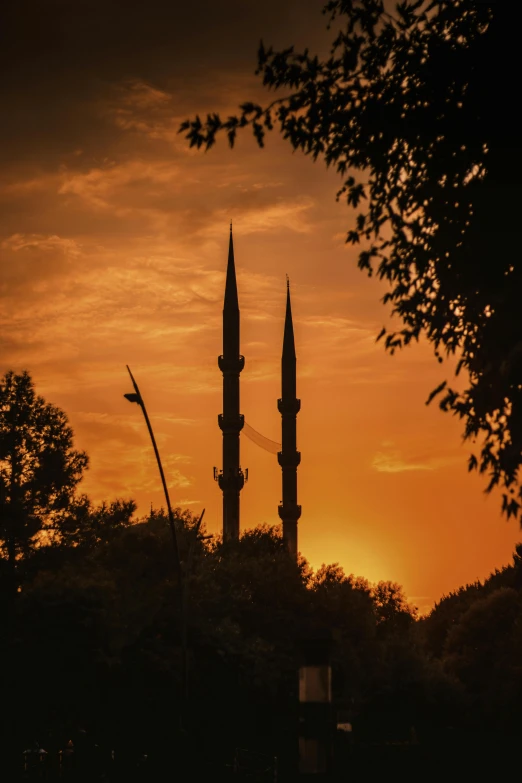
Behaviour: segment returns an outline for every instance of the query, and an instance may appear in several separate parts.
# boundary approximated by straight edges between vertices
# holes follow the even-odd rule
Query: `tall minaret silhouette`
[[[218,365],[223,374],[223,413],[218,416],[219,426],[223,434],[223,467],[219,474],[215,471],[215,475],[223,494],[223,540],[238,539],[240,527],[240,492],[244,485],[245,477],[240,466],[240,432],[244,424],[244,418],[240,413],[240,396],[239,377],[244,365],[244,358],[240,353],[240,317],[235,270],[232,228],[231,223],[223,314],[223,353],[218,359]]]
[[[297,504],[297,468],[300,463],[301,456],[296,447],[296,417],[301,405],[300,400],[296,398],[296,358],[291,308],[289,281],[287,277],[287,294],[283,346],[281,367],[282,373],[282,397],[278,401],[278,409],[282,416],[282,451],[278,453],[278,461],[282,469],[282,502],[278,509],[283,527],[283,537],[287,543],[288,549],[293,558],[297,558],[297,523],[301,515],[301,506]]]

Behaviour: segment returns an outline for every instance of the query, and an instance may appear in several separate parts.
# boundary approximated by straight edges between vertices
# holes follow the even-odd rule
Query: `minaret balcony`
[[[244,417],[242,414],[230,416],[226,416],[223,414],[218,414],[218,423],[220,428],[224,434],[239,434],[244,425]]]
[[[244,368],[245,360],[244,356],[240,355],[237,357],[226,357],[223,355],[218,356],[218,365],[223,374],[239,374]]]
[[[279,465],[283,468],[287,467],[292,468],[297,468],[301,461],[301,453],[297,451],[294,451],[287,453],[283,451],[277,453],[278,461]]]
[[[282,521],[293,521],[297,522],[301,515],[301,505],[294,503],[285,502],[279,505],[278,508],[278,512],[279,516]]]
[[[283,415],[295,416],[299,413],[301,405],[301,400],[294,398],[289,400],[285,399],[278,399],[277,404],[279,412]]]
[[[225,492],[229,491],[240,492],[242,489],[248,476],[248,469],[244,473],[241,468],[237,469],[230,468],[226,474],[223,470],[217,471],[214,467],[214,477],[222,491]]]

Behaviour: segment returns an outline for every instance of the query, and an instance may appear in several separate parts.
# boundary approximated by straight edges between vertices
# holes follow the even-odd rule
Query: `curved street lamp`
[[[152,427],[149,419],[145,404],[136,382],[128,365],[126,365],[132,383],[135,391],[132,393],[124,394],[124,397],[131,402],[136,403],[141,407],[149,433],[156,458],[166,500],[170,528],[172,536],[174,550],[176,575],[181,585],[181,565],[179,543],[167,485],[163,468]]]
[[[184,702],[188,705],[189,693],[188,660],[188,600],[189,596],[188,581],[191,571],[195,544],[198,537],[205,510],[204,508],[196,524],[188,547],[187,560],[184,568],[181,560],[179,542],[165,476],[154,434],[142,395],[128,365],[126,365],[134,389],[133,393],[123,394],[129,402],[138,404],[142,410],[154,451],[163,487],[168,513],[169,524],[172,536],[174,552],[175,573],[179,588],[181,630],[182,654],[182,697]]]

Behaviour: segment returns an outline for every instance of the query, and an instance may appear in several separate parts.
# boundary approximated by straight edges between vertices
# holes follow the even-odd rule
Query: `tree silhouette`
[[[456,355],[458,372],[465,377],[464,389],[450,388],[445,380],[428,398],[441,394],[440,407],[464,419],[464,438],[482,439],[479,454],[470,456],[469,467],[489,475],[488,491],[497,486],[503,489],[503,511],[509,516],[519,514],[521,498],[520,473],[522,458],[522,323],[518,314],[522,269],[518,262],[519,242],[517,232],[521,174],[520,135],[513,89],[518,53],[517,30],[509,4],[463,0],[405,0],[394,4],[393,14],[382,0],[329,0],[323,10],[335,30],[330,55],[326,60],[289,48],[278,52],[260,45],[257,71],[267,88],[284,93],[266,106],[244,102],[238,115],[223,119],[217,114],[184,122],[180,127],[193,146],[211,148],[219,132],[225,132],[232,147],[239,129],[249,126],[261,147],[267,131],[277,127],[294,148],[335,168],[344,181],[336,197],[345,197],[349,206],[363,208],[352,222],[346,241],[361,246],[358,267],[387,281],[390,287],[384,298],[403,322],[401,331],[380,334],[391,353],[425,334],[433,344],[437,357]]]
[[[3,565],[12,590],[16,587],[16,573],[18,564],[37,548],[46,530],[52,530],[67,513],[76,488],[88,463],[87,454],[73,449],[73,432],[63,411],[36,395],[33,383],[28,373],[16,374],[10,370],[0,383],[0,566]]]
[[[87,551],[93,550],[101,543],[110,541],[116,533],[132,524],[132,517],[137,508],[135,501],[131,500],[118,499],[109,503],[103,502],[98,506],[94,506],[87,496],[83,495],[72,503],[54,527],[53,544],[62,549],[81,549]]]
[[[180,742],[179,757],[187,751],[182,746],[194,740],[199,755],[230,759],[236,747],[279,756],[289,752],[297,727],[297,693],[298,641],[326,628],[335,632],[333,653],[335,699],[370,725],[386,731],[377,709],[371,721],[367,714],[375,700],[396,692],[396,678],[406,678],[416,698],[429,669],[411,641],[416,622],[410,614],[410,626],[392,620],[394,612],[400,621],[405,605],[399,600],[373,597],[372,588],[365,580],[348,576],[337,566],[323,566],[315,576],[306,561],[292,561],[278,530],[264,526],[245,532],[239,541],[198,540],[190,583],[191,598],[189,650],[191,676],[189,736],[178,737],[174,716],[180,708],[182,639],[180,617],[171,565],[169,520],[164,512],[157,511],[133,524],[117,526],[111,535],[99,535],[91,544],[66,546],[74,555],[58,557],[55,566],[31,573],[14,607],[14,633],[1,638],[6,629],[0,627],[0,664],[3,643],[9,655],[9,670],[18,687],[10,693],[3,715],[15,716],[8,747],[41,736],[52,729],[66,741],[74,727],[83,726],[120,752],[131,753],[135,747],[172,762],[173,743]],[[183,555],[196,520],[189,513],[174,510]],[[383,602],[390,608],[385,623],[379,621]],[[36,687],[30,672],[46,671]],[[403,722],[408,731],[411,707],[407,715]],[[0,747],[6,738],[0,731]]]

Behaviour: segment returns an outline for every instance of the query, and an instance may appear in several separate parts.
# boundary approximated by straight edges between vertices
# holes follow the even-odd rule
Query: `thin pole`
[[[179,543],[167,485],[163,468],[152,427],[147,412],[145,404],[136,382],[128,365],[126,365],[136,395],[124,395],[131,401],[137,402],[142,410],[152,443],[158,466],[166,500],[175,556],[175,569],[178,582],[180,606],[181,639],[182,647],[182,691],[183,705],[186,710],[189,700],[188,642],[189,579],[191,572],[195,546],[199,533],[205,510],[201,514],[195,525],[188,549],[186,566],[183,570],[181,559]]]
[[[126,365],[136,394],[138,399],[136,400],[140,406],[142,410],[152,443],[158,466],[165,496],[168,511],[169,523],[171,531],[173,543],[175,559],[175,568],[177,579],[178,577],[180,588],[182,583],[182,574],[179,544],[167,485],[163,468],[152,427],[149,419],[145,404],[140,392],[137,384],[128,365]]]

